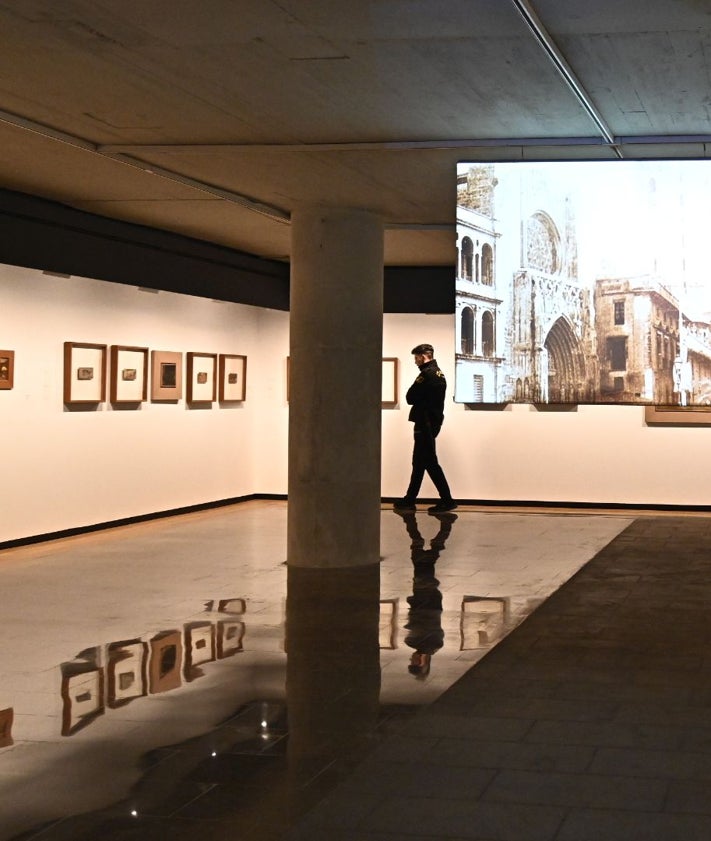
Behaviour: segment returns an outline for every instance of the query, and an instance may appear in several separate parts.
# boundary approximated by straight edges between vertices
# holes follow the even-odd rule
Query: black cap
[[[434,355],[434,347],[430,344],[424,343],[418,345],[412,349],[411,353],[414,355],[420,355],[425,354]]]

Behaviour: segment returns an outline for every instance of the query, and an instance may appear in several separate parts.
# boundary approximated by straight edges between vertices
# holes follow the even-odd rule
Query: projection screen
[[[616,161],[463,163],[457,165],[457,236],[455,401],[470,404],[534,403],[547,404],[609,403],[711,407],[711,279],[708,271],[711,240],[711,160]]]

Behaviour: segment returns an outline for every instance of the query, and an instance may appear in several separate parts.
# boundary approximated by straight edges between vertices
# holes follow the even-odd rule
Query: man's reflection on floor
[[[395,512],[402,517],[411,541],[411,557],[413,565],[413,593],[407,599],[410,606],[407,623],[405,627],[408,633],[405,639],[405,644],[414,649],[408,668],[409,672],[418,678],[423,679],[429,674],[432,656],[442,647],[444,640],[444,632],[441,625],[442,605],[442,595],[439,589],[439,581],[435,576],[436,563],[457,518],[456,514],[449,512],[432,515],[439,521],[440,527],[438,533],[430,541],[430,547],[425,549],[425,541],[419,530],[415,512]]]

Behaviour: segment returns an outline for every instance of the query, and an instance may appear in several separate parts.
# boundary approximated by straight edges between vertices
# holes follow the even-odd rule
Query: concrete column
[[[379,217],[368,211],[307,206],[292,213],[292,251],[290,303],[288,564],[301,567],[347,567],[379,562],[380,533],[381,407],[383,275],[383,225]]]

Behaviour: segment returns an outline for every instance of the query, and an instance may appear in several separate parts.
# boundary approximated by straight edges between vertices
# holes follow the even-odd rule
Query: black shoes
[[[458,507],[456,503],[452,500],[442,500],[433,506],[432,506],[427,509],[429,514],[435,514],[448,512],[452,511]]]
[[[429,514],[436,514],[450,512],[458,507],[456,503],[452,500],[441,500],[436,504],[427,509]],[[403,498],[393,502],[393,509],[396,511],[417,511],[415,502],[407,498]]]

